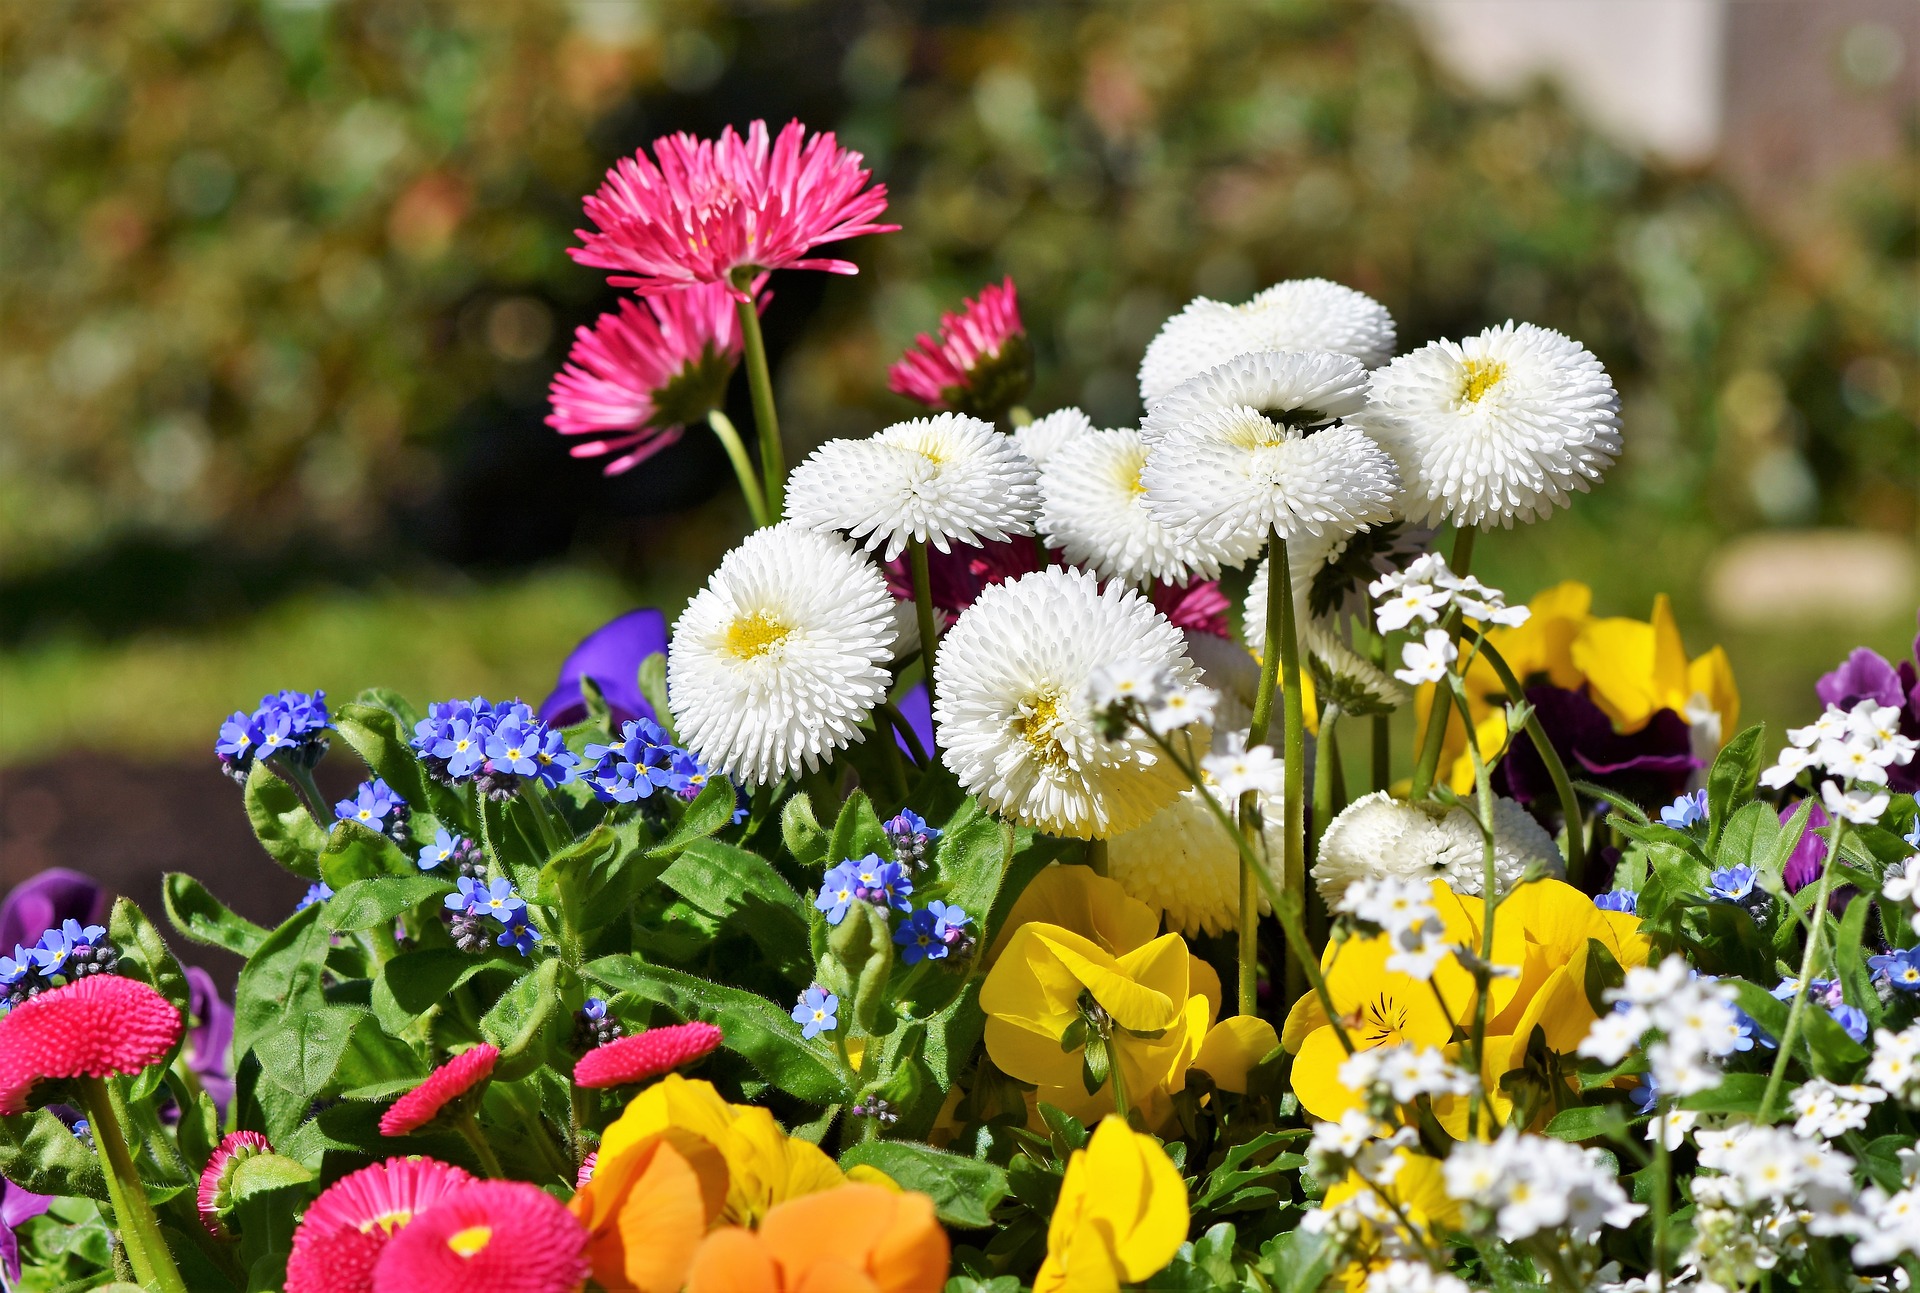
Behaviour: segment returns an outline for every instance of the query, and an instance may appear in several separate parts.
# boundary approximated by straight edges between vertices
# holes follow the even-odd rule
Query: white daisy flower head
[[[1509,322],[1459,342],[1440,340],[1398,358],[1374,374],[1367,407],[1354,418],[1397,460],[1406,490],[1405,515],[1415,523],[1436,524],[1444,520],[1467,526],[1538,520],[1599,479],[1621,452],[1619,401],[1611,380],[1600,362],[1580,344],[1553,330]]]
[[[1146,444],[1137,430],[1091,431],[1075,441],[1070,451],[1053,455],[1039,473],[1042,499],[1039,528],[1049,547],[1061,550],[1067,563],[1087,567],[1104,578],[1116,578],[1137,586],[1160,580],[1183,582],[1194,576],[1210,579],[1219,573],[1219,562],[1203,549],[1186,542],[1147,509],[1141,477],[1147,458]]]
[[[886,695],[894,637],[893,600],[877,567],[843,539],[789,522],[756,531],[728,554],[676,622],[668,667],[669,705],[682,740],[703,762],[749,784],[763,784],[804,769],[813,770],[834,751],[860,739],[859,724]]]
[[[1425,885],[1439,878],[1457,893],[1479,895],[1483,889],[1484,840],[1470,813],[1458,805],[1441,815],[1379,791],[1356,800],[1332,821],[1323,833],[1313,870],[1314,880],[1330,905],[1340,901],[1353,883],[1392,879]],[[1506,892],[1531,870],[1556,878],[1564,875],[1564,862],[1553,839],[1523,807],[1509,798],[1494,800],[1495,873],[1500,892]]]
[[[1190,787],[1143,825],[1112,838],[1108,844],[1109,875],[1133,897],[1166,916],[1167,928],[1192,936],[1227,933],[1237,928],[1239,905],[1239,854],[1235,843],[1213,815],[1199,789]],[[1275,793],[1260,800],[1267,859],[1275,865],[1282,854],[1283,833],[1282,798]],[[1263,887],[1258,898],[1262,914],[1270,909]]]
[[[1255,351],[1227,358],[1181,382],[1150,410],[1140,426],[1143,437],[1150,446],[1208,414],[1247,408],[1299,430],[1322,425],[1357,413],[1366,407],[1369,376],[1361,364],[1349,357],[1327,352]]]
[[[1138,377],[1143,402],[1150,408],[1186,380],[1237,355],[1263,351],[1322,351],[1348,355],[1369,369],[1387,361],[1395,347],[1395,325],[1386,308],[1362,293],[1322,278],[1278,282],[1238,307],[1200,296],[1167,321],[1145,350]]]
[[[1026,425],[1015,428],[1012,434],[1016,447],[1039,468],[1045,468],[1062,450],[1094,432],[1094,427],[1088,415],[1078,408],[1069,406],[1035,419]]]
[[[1251,405],[1203,412],[1151,444],[1141,476],[1148,512],[1177,536],[1177,542],[1221,564],[1237,566],[1260,553],[1276,529],[1290,544],[1307,539],[1342,539],[1363,528],[1392,520],[1400,486],[1393,461],[1359,429],[1340,424],[1312,433],[1274,421]]]
[[[1037,469],[1010,439],[983,420],[959,413],[944,413],[897,423],[866,439],[835,439],[820,446],[792,473],[787,486],[787,511],[791,520],[816,530],[844,530],[889,561],[898,556],[910,539],[929,543],[944,553],[956,542],[970,544],[1031,534],[1039,503]]]
[[[1143,731],[1104,740],[1088,686],[1097,670],[1116,662],[1133,662],[1173,687],[1192,686],[1199,673],[1185,655],[1184,638],[1144,596],[1115,582],[1103,588],[1092,572],[1052,568],[986,588],[943,638],[935,670],[935,720],[943,760],[966,790],[1006,817],[1057,835],[1103,839],[1136,828],[1173,800],[1188,783],[1178,767],[1162,756]]]

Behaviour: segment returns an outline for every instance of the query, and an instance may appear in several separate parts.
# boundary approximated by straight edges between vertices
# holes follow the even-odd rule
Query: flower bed
[[[1920,1097],[1915,774],[1920,698],[1913,668],[1859,652],[1819,686],[1825,712],[1778,746],[1739,718],[1725,653],[1689,656],[1664,598],[1646,621],[1594,617],[1585,588],[1568,582],[1519,604],[1468,574],[1477,535],[1541,519],[1602,477],[1622,445],[1613,386],[1592,354],[1561,334],[1518,323],[1401,354],[1385,309],[1325,281],[1280,283],[1240,307],[1199,299],[1169,321],[1142,358],[1143,424],[1099,431],[1074,409],[1035,419],[1022,407],[1033,368],[1010,279],[923,335],[892,381],[931,415],[820,448],[788,474],[758,323],[774,272],[854,269],[816,245],[885,230],[885,194],[831,137],[754,129],[662,142],[609,174],[576,257],[642,294],[582,333],[554,388],[554,429],[624,472],[702,420],[726,446],[757,524],[675,621],[640,610],[584,641],[544,703],[278,692],[221,725],[216,748],[267,856],[311,885],[276,929],[246,922],[189,875],[168,876],[165,915],[179,936],[245,956],[230,1008],[128,901],[95,924],[93,890],[53,875],[8,899],[0,1085],[6,1276],[34,1289],[101,1285],[333,1293],[800,1290],[1369,1289],[1905,1286],[1920,1248],[1911,1108]],[[737,363],[753,392],[757,455],[715,405]],[[330,806],[312,778],[322,757],[359,759],[367,780]],[[1387,715],[1411,704],[1418,740],[1396,752]],[[1236,598],[1215,577],[1253,565]]]

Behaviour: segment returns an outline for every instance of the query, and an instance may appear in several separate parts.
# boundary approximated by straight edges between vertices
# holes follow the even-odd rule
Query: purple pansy
[[[621,616],[600,627],[580,642],[563,662],[554,690],[541,704],[538,717],[557,728],[584,722],[589,714],[581,680],[591,678],[608,703],[613,731],[632,719],[659,717],[638,688],[638,667],[650,655],[668,651],[668,631],[664,615],[656,609],[639,609]]]

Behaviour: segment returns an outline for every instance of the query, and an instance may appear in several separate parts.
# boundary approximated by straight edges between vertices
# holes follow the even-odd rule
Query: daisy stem
[[[1413,774],[1409,799],[1417,801],[1426,797],[1434,782],[1448,724],[1451,695],[1446,691],[1435,688],[1420,753]],[[1465,576],[1470,567],[1477,528],[1463,526],[1456,529],[1454,549],[1449,565],[1454,575]],[[1457,638],[1462,620],[1456,608],[1449,616],[1446,627]],[[1469,745],[1473,744],[1473,733],[1468,730]],[[1463,723],[1468,713],[1462,710]]]
[[[755,474],[749,455],[736,427],[722,410],[716,408],[709,411],[708,423],[725,450],[732,465],[751,516],[757,529],[768,525],[768,514],[762,486]]]
[[[1655,1171],[1652,1199],[1652,1251],[1655,1288],[1663,1293],[1666,1288],[1667,1236],[1669,1205],[1670,1152],[1667,1142],[1667,1126],[1670,1104],[1665,1098],[1655,1102],[1653,1126],[1656,1130],[1653,1138]]]
[[[473,1148],[483,1170],[488,1177],[495,1179],[507,1179],[496,1155],[488,1143],[471,1110],[462,1110],[454,1120],[455,1127]]]
[[[1580,805],[1560,755],[1547,738],[1542,724],[1529,705],[1525,730],[1553,782],[1566,824],[1567,841],[1566,858],[1568,883],[1580,887],[1584,867],[1585,835]],[[1513,706],[1527,705],[1525,695],[1515,675],[1499,653],[1483,635],[1479,635],[1479,651],[1497,673]]]
[[[104,1078],[86,1077],[75,1079],[104,1166],[110,1201],[124,1250],[142,1287],[164,1293],[186,1293],[184,1284],[158,1226],[158,1220],[134,1164]]]
[[[1846,820],[1835,813],[1829,844],[1829,850],[1809,917],[1812,923],[1801,962],[1796,991],[1791,1003],[1786,1025],[1756,1118],[1757,1125],[1769,1126],[1802,1023],[1812,975],[1819,960],[1819,951],[1828,915],[1828,903],[1838,867]]]
[[[1312,808],[1312,822],[1318,832],[1333,818],[1335,801],[1335,781],[1334,770],[1337,765],[1337,752],[1333,738],[1335,726],[1342,713],[1338,705],[1330,702],[1322,710],[1319,727],[1319,756],[1315,762]]]
[[[1372,789],[1377,792],[1387,790],[1391,783],[1391,729],[1390,714],[1382,712],[1371,719],[1371,771]],[[1384,635],[1376,635],[1372,651],[1372,661],[1383,673],[1387,672],[1387,643]]]
[[[736,311],[742,336],[745,363],[761,452],[761,464],[766,500],[766,523],[778,523],[783,516],[785,468],[783,447],[779,430],[768,363],[756,305],[751,299],[736,301]]]
[[[924,540],[909,538],[908,549],[913,585],[917,626],[920,640],[924,677],[930,708],[934,700],[936,637],[936,618],[931,596],[931,580],[928,554]]]
[[[1483,839],[1483,914],[1480,950],[1473,972],[1476,987],[1474,1021],[1471,1036],[1472,1073],[1478,1075],[1484,1071],[1484,1061],[1491,960],[1494,944],[1494,929],[1498,904],[1493,792],[1490,771],[1482,758],[1476,741],[1469,740],[1468,749],[1475,775],[1477,808]],[[1467,713],[1467,701],[1461,677],[1451,673],[1445,678],[1463,714]],[[1468,1112],[1468,1135],[1471,1140],[1477,1133],[1477,1105],[1470,1105]],[[1490,1128],[1495,1121],[1490,1096],[1483,1092],[1481,1102],[1485,1104]]]
[[[929,761],[928,751],[923,748],[918,736],[904,716],[891,701],[883,701],[879,708],[892,728],[906,745],[910,756],[917,767],[924,767]]]
[[[1284,535],[1276,527],[1270,538],[1269,624],[1274,622],[1273,605],[1279,603],[1278,630],[1280,665],[1284,675],[1282,689],[1284,745],[1282,890],[1305,904],[1305,732],[1302,677],[1288,549]],[[1298,965],[1318,953],[1308,946],[1285,968],[1283,1009],[1291,1006],[1306,990]],[[1258,907],[1243,908],[1243,922],[1251,924]],[[1273,590],[1284,590],[1282,596],[1272,596]]]

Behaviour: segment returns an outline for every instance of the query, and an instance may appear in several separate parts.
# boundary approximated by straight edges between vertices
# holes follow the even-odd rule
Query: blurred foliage
[[[0,69],[11,199],[0,212],[8,284],[0,372],[0,572],[57,579],[79,558],[132,536],[266,549],[308,534],[359,553],[399,537],[461,555],[551,556],[604,517],[682,506],[725,480],[722,459],[696,435],[626,481],[604,484],[540,427],[545,385],[572,328],[611,302],[600,276],[565,259],[582,194],[611,160],[667,130],[798,115],[866,150],[906,231],[849,245],[867,271],[853,281],[784,275],[768,320],[790,423],[802,439],[865,432],[906,412],[884,389],[884,366],[958,296],[1011,271],[1041,355],[1037,408],[1077,401],[1106,424],[1135,416],[1134,364],[1159,322],[1196,292],[1234,300],[1278,278],[1320,273],[1377,294],[1398,317],[1403,347],[1517,316],[1570,331],[1603,357],[1624,391],[1629,459],[1594,504],[1640,521],[1703,516],[1718,530],[1814,520],[1910,530],[1915,522],[1914,157],[1840,194],[1817,240],[1775,241],[1712,178],[1652,168],[1591,132],[1544,89],[1501,104],[1460,93],[1436,73],[1399,8],[1340,0],[1135,0],[1105,4],[689,0],[144,0],[139,5],[44,0],[0,7]]]

